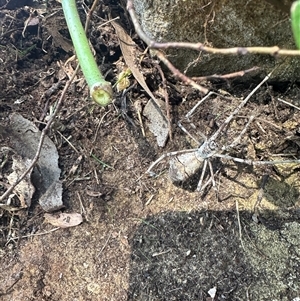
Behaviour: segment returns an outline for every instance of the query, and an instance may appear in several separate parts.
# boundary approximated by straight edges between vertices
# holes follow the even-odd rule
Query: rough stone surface
[[[149,36],[159,41],[174,41],[201,42],[214,47],[261,46],[278,46],[282,48],[295,49],[289,21],[289,8],[293,0],[268,0],[264,1],[258,0],[245,1],[231,0],[167,0],[163,1],[157,0],[135,0],[134,5],[139,16],[142,27]],[[200,76],[204,75],[228,73],[246,69],[257,65],[269,73],[277,65],[275,78],[279,76],[281,80],[288,80],[300,77],[299,58],[275,58],[268,55],[248,55],[238,57],[234,56],[214,55],[188,50],[170,50],[169,54],[173,63],[182,70],[188,70],[188,74]]]

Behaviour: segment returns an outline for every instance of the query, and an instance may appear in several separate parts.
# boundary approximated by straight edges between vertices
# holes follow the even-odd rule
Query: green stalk
[[[300,1],[294,1],[291,7],[291,21],[292,29],[294,37],[295,42],[298,49],[300,49]]]
[[[105,80],[98,67],[91,51],[85,32],[81,23],[79,15],[77,9],[75,0],[62,0],[62,5],[65,18],[71,37],[80,66],[90,89],[90,94],[93,100],[98,104],[102,106],[105,106],[111,103],[113,95],[111,83],[106,81]]]

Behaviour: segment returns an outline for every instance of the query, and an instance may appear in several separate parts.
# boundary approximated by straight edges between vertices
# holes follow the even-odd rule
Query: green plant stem
[[[291,24],[295,42],[298,49],[300,49],[300,1],[294,1],[291,7]]]
[[[82,71],[90,89],[90,93],[93,100],[98,104],[102,106],[108,105],[112,100],[113,94],[112,90],[111,83],[106,81],[105,80],[98,67],[91,51],[85,32],[81,23],[79,15],[77,9],[75,0],[61,0],[64,14],[71,37],[75,50]]]

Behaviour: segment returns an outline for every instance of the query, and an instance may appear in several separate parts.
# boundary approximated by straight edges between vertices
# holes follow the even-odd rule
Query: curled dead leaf
[[[82,223],[83,219],[81,214],[75,213],[60,213],[59,215],[55,214],[44,213],[45,221],[57,227],[66,228],[76,226]]]

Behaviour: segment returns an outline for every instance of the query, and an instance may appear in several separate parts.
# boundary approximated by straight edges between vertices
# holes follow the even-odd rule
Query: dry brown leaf
[[[82,223],[83,219],[81,214],[75,213],[60,213],[59,215],[55,214],[44,213],[45,221],[57,227],[66,228],[76,226]]]
[[[137,46],[131,38],[121,26],[112,20],[112,24],[115,30],[119,40],[122,53],[126,64],[129,68],[135,78],[138,82],[151,98],[152,101],[148,103],[148,106],[153,113],[151,115],[152,120],[150,120],[151,125],[155,124],[149,128],[157,137],[157,141],[159,146],[164,146],[166,142],[168,135],[168,125],[167,120],[161,109],[161,105],[150,90],[146,83],[143,75],[140,71],[138,67],[138,63],[136,59],[140,53],[137,50]],[[156,124],[163,124],[163,126],[156,131],[157,127]]]
[[[115,30],[119,40],[122,53],[127,66],[128,66],[132,73],[135,78],[147,93],[153,100],[157,105],[159,107],[161,106],[160,105],[155,98],[155,97],[148,87],[145,81],[143,76],[138,67],[138,63],[136,59],[140,54],[137,50],[137,47],[135,43],[122,27],[117,23],[113,21],[111,22]]]

